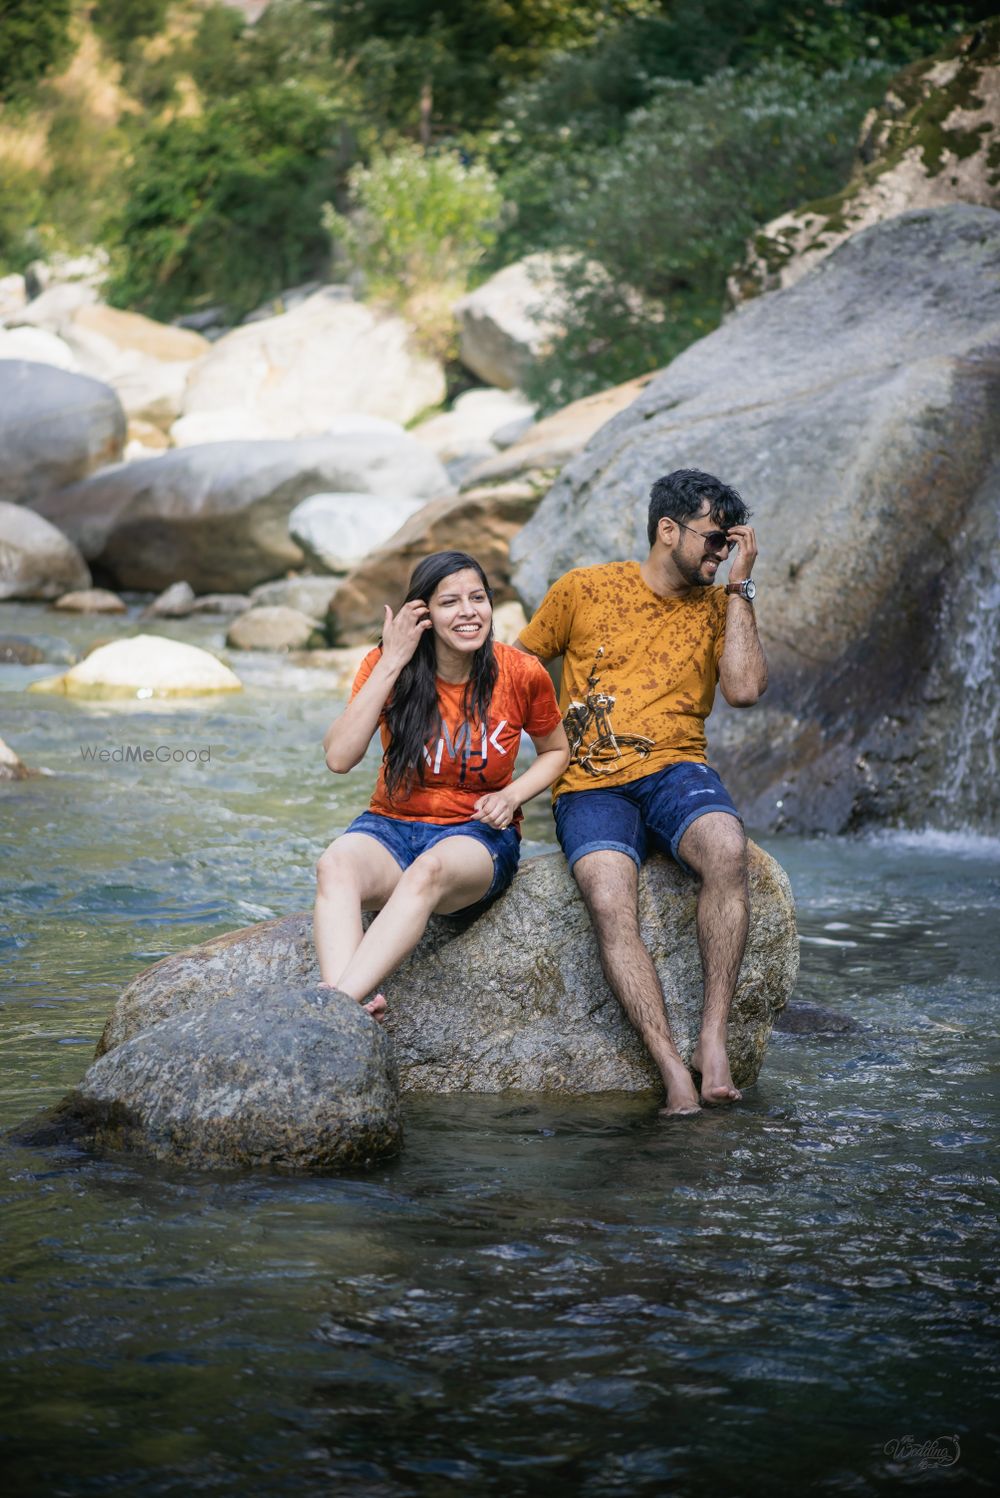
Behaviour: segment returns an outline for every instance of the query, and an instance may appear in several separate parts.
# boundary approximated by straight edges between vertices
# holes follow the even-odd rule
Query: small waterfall
[[[935,824],[951,828],[968,828],[984,832],[1000,832],[1000,789],[998,739],[1000,732],[1000,567],[1000,506],[996,498],[998,486],[991,485],[977,523],[969,526],[967,554],[973,559],[957,579],[944,612],[941,634],[942,656],[939,682],[945,698],[945,711],[940,720],[941,748],[941,776],[932,798]]]

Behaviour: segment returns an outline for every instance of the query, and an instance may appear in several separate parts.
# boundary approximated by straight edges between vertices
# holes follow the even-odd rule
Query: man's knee
[[[747,843],[743,826],[737,818],[727,813],[708,813],[691,824],[680,841],[678,853],[703,882],[745,884],[747,877]]]
[[[612,936],[618,931],[627,932],[638,927],[637,891],[638,883],[638,871],[633,861],[626,856],[615,853],[598,852],[583,857],[574,865],[573,873],[592,922],[599,937]]]

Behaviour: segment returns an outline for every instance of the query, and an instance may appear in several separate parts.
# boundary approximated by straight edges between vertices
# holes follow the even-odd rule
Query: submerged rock
[[[39,773],[25,765],[15,751],[0,737],[0,782],[25,779]]]
[[[507,1089],[575,1093],[656,1088],[658,1075],[603,978],[591,923],[561,854],[525,860],[509,891],[474,922],[435,917],[416,951],[383,986],[389,1001],[386,1029],[395,1043],[402,1088],[426,1092],[499,1092]],[[279,982],[307,988],[318,979],[308,914],[298,914],[235,932],[160,962],[137,977],[121,995],[100,1039],[99,1056],[130,1043],[138,1052],[159,1027],[225,1002],[244,1003],[253,992]],[[793,904],[786,874],[768,854],[750,845],[751,930],[728,1030],[733,1075],[743,1087],[756,1080],[775,1016],[789,999],[798,968],[798,949]],[[682,1056],[689,1057],[696,1043],[702,1007],[702,981],[695,926],[695,884],[670,861],[652,856],[640,877],[640,915],[643,934],[660,974],[673,1033]]]
[[[88,613],[111,613],[122,614],[127,612],[127,604],[116,594],[107,589],[97,588],[87,588],[66,593],[55,600],[52,606],[57,609],[69,612]]]
[[[238,616],[227,631],[226,642],[230,647],[243,650],[288,651],[308,648],[310,642],[325,642],[321,626],[318,621],[295,609],[281,606],[252,607]]]
[[[141,634],[101,646],[63,675],[34,682],[28,690],[85,698],[139,697],[143,698],[185,696],[242,690],[242,684],[231,670],[206,650],[160,636]]]
[[[183,1012],[99,1058],[52,1117],[16,1132],[20,1143],[47,1143],[66,1135],[97,1150],[120,1149],[138,1152],[165,1162],[205,1169],[231,1167],[320,1172],[366,1166],[398,1150],[403,1136],[391,1044],[385,1031],[348,995],[301,986],[288,979],[260,992],[249,988],[197,1012]]]

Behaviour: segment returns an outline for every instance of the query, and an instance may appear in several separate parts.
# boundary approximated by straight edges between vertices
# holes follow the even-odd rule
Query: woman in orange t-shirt
[[[465,552],[436,552],[415,567],[406,600],[395,615],[386,604],[382,640],[361,663],[348,705],[323,738],[328,768],[345,774],[361,761],[377,728],[381,730],[383,761],[369,810],[357,817],[319,859],[314,935],[323,983],[352,995],[377,1019],[387,1007],[378,987],[419,942],[431,913],[465,912],[497,897],[512,880],[519,857],[521,805],[554,783],[569,761],[568,745],[551,680],[536,658],[493,640],[492,594],[482,566]],[[516,781],[512,772],[523,729],[532,738],[538,758]],[[363,933],[361,912],[375,909],[380,913]]]

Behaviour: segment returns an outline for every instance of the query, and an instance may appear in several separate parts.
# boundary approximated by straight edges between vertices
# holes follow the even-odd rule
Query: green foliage
[[[339,259],[362,276],[369,295],[405,311],[416,326],[418,336],[427,350],[444,359],[452,357],[453,324],[450,306],[467,288],[469,279],[495,239],[502,201],[494,176],[485,165],[466,163],[459,152],[442,149],[426,153],[416,145],[404,143],[391,153],[377,155],[370,166],[355,165],[348,178],[352,211],[344,215],[327,205],[323,223],[333,237]]]
[[[479,129],[493,121],[499,96],[521,79],[532,76],[551,53],[583,46],[625,18],[657,8],[654,0],[483,0],[326,0],[324,8],[333,19],[336,49],[350,59],[359,94],[359,110],[366,121],[384,131],[414,134],[421,128],[421,98],[426,98],[436,134]]]
[[[43,211],[43,200],[35,173],[0,160],[0,275],[15,271],[23,271],[40,252],[39,225]]]
[[[154,36],[163,29],[170,0],[99,0],[92,13],[93,25],[113,56],[120,62],[125,62],[132,44],[139,39]]]
[[[0,101],[7,101],[26,92],[69,55],[70,47],[70,22],[73,16],[74,0],[49,0],[43,5],[36,0],[0,0]]]
[[[458,152],[443,150],[426,153],[414,145],[404,144],[390,154],[377,155],[370,166],[355,165],[348,177],[353,212],[348,216],[327,208],[324,224],[335,239],[338,253],[363,274],[371,290],[380,296],[405,297],[438,281],[464,284],[494,239],[502,202],[495,178],[486,166],[466,163]]]
[[[244,314],[270,294],[316,273],[328,257],[328,242],[320,224],[322,205],[335,188],[340,172],[338,107],[318,93],[291,82],[259,86],[215,105],[199,117],[180,119],[151,131],[142,141],[126,180],[126,197],[116,225],[116,269],[108,295],[117,306],[137,306],[157,317],[168,317],[187,304],[221,302],[235,315]]]
[[[574,180],[552,206],[561,243],[579,252],[559,273],[570,308],[567,333],[535,373],[531,393],[551,407],[665,363],[694,339],[713,329],[721,314],[726,274],[754,227],[805,200],[833,190],[849,170],[857,128],[864,111],[884,91],[885,69],[871,63],[817,77],[801,64],[773,61],[745,74],[726,69],[700,84],[671,81],[661,84],[654,102],[633,115],[621,142],[593,153],[579,169],[586,183]],[[588,270],[587,262],[603,267],[604,275]]]

